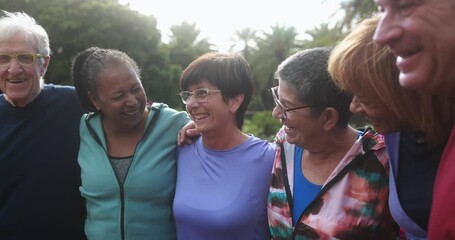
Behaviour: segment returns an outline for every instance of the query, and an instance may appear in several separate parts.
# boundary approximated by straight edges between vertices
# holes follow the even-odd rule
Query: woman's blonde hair
[[[411,130],[422,131],[430,142],[443,142],[449,137],[453,117],[453,113],[451,103],[446,98],[425,94],[402,88],[398,82],[399,72],[396,66],[396,58],[386,46],[380,46],[374,43],[372,39],[379,20],[378,15],[364,20],[334,48],[330,57],[328,66],[329,72],[336,83],[339,87],[351,92],[360,92],[366,96],[375,98],[395,115],[401,130]]]

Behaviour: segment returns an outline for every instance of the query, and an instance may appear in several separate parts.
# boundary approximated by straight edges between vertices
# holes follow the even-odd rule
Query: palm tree
[[[337,41],[341,38],[342,34],[342,32],[339,26],[329,27],[329,23],[323,23],[313,29],[305,31],[305,33],[312,37],[311,38],[310,40],[304,40],[302,44],[302,48],[305,49],[316,47],[321,47],[325,46],[330,47],[335,45]]]
[[[257,33],[256,31],[251,29],[252,28],[245,28],[241,30],[236,30],[235,35],[231,40],[235,43],[231,45],[230,50],[233,51],[235,47],[239,46],[240,45],[242,49],[241,52],[244,57],[248,60],[255,49],[257,38]]]
[[[191,62],[199,56],[207,52],[212,51],[211,47],[214,46],[205,38],[198,40],[200,32],[196,27],[195,23],[184,22],[179,25],[173,25],[170,29],[172,33],[170,41],[168,45],[170,54],[170,60],[172,64],[179,65],[183,70]]]
[[[378,11],[376,3],[372,0],[345,0],[340,3],[340,10],[344,11],[345,15],[343,19],[340,23],[340,28],[343,29],[350,30],[354,26],[361,20],[370,16]]]
[[[257,50],[251,60],[251,65],[255,67],[252,69],[255,81],[256,91],[260,95],[260,100],[266,109],[272,108],[274,104],[268,89],[274,85],[274,73],[278,65],[289,56],[296,51],[298,46],[296,39],[297,33],[295,27],[288,27],[277,25],[271,27],[271,32],[264,32],[262,37],[258,38],[257,43]]]

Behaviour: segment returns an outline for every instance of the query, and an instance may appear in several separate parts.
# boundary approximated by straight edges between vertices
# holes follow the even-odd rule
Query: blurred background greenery
[[[92,46],[118,49],[127,53],[136,60],[142,70],[141,78],[148,97],[154,101],[164,102],[174,108],[183,110],[184,107],[177,95],[179,91],[178,79],[182,71],[192,60],[205,53],[217,48],[206,39],[198,40],[200,31],[194,23],[183,22],[170,28],[172,34],[169,43],[162,42],[161,33],[157,27],[157,20],[152,16],[146,16],[113,0],[0,0],[1,9],[8,11],[23,11],[34,17],[47,31],[51,40],[52,60],[45,78],[45,82],[66,85],[72,85],[70,77],[70,64],[76,53]],[[362,19],[378,11],[373,0],[345,0],[340,3],[340,11],[344,11],[344,18],[335,24],[324,23],[306,32],[311,38],[307,40],[296,40],[297,33],[295,28],[277,25],[270,27],[270,31],[260,32],[252,27],[238,30],[233,38],[232,49],[241,49],[238,53],[242,54],[251,65],[256,90],[248,110],[244,130],[258,137],[271,140],[281,124],[271,117],[271,111],[275,105],[268,89],[277,84],[273,76],[275,70],[279,63],[297,51],[318,46],[333,46]],[[352,122],[355,127],[361,127],[367,123],[360,116],[354,116]],[[259,5],[257,9],[251,9],[252,12],[261,10]]]

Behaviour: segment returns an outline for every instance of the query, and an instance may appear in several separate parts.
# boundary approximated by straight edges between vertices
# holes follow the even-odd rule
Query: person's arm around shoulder
[[[192,139],[198,136],[200,136],[200,134],[196,128],[194,123],[193,121],[189,121],[178,133],[177,138],[177,143],[179,146],[185,144],[190,144],[192,143]]]

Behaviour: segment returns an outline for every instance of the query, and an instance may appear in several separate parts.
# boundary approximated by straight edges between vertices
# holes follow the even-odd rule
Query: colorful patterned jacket
[[[294,173],[294,153],[295,145],[287,143],[285,139],[285,133],[281,130],[277,135],[275,141],[279,146],[274,162],[272,173],[272,180],[268,200],[268,218],[272,239],[395,239],[396,225],[391,218],[388,206],[388,179],[389,165],[385,145],[382,137],[371,130],[366,130],[354,144],[331,174],[324,184],[320,192],[302,213],[297,224],[293,227],[292,213]]]

